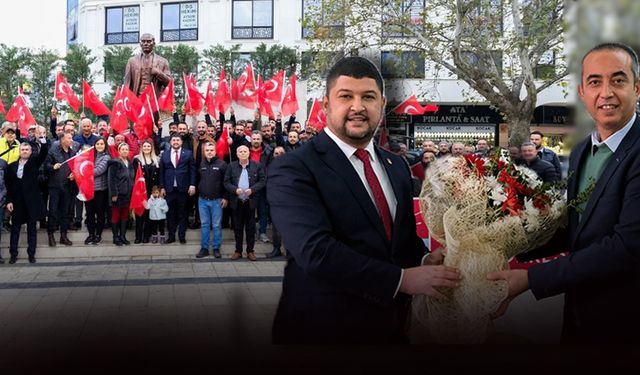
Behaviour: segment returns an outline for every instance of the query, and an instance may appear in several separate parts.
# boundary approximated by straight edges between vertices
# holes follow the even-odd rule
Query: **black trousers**
[[[94,191],[94,199],[85,202],[85,206],[87,214],[87,227],[89,235],[97,235],[101,236],[105,225],[105,212],[108,206],[108,189],[103,191]]]
[[[160,235],[164,236],[165,234],[165,220],[150,220],[150,230],[152,235]]]
[[[247,244],[246,251],[249,253],[254,251],[256,226],[255,218],[256,212],[255,208],[251,208],[251,200],[245,200],[247,201],[238,200],[237,207],[232,212],[234,224],[235,246],[235,251],[242,254],[243,238],[243,229],[246,234],[246,240]]]
[[[175,238],[176,228],[178,229],[178,235],[180,239],[184,239],[186,237],[187,221],[187,204],[188,194],[185,192],[179,192],[174,190],[166,195],[166,199],[169,209],[167,216],[168,238]]]
[[[69,226],[69,215],[68,215],[71,199],[71,192],[68,186],[64,186],[62,187],[53,187],[49,188],[49,210],[48,233],[54,233],[58,224],[61,233],[67,233]]]
[[[27,229],[28,241],[27,254],[30,256],[35,256],[36,252],[37,244],[37,236],[36,221],[31,221],[27,223]],[[18,246],[20,233],[22,224],[12,223],[11,229],[10,242],[10,253],[12,257],[17,257],[18,253]]]
[[[135,216],[135,238],[140,240],[144,239],[148,239],[151,235],[151,223],[149,217],[149,210],[145,209],[142,216]]]

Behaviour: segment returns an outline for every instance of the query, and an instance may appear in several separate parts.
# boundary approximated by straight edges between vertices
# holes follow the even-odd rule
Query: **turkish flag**
[[[224,69],[221,69],[219,78],[218,85],[215,97],[216,108],[219,112],[224,113],[228,110],[231,106],[232,99],[230,90],[226,80],[225,73]]]
[[[154,120],[153,113],[158,111],[157,101],[154,101],[155,93],[153,86],[149,85],[143,92],[140,97],[140,101],[142,104],[140,111],[134,125],[134,130],[139,140],[145,140],[151,136],[153,127]]]
[[[269,80],[264,82],[264,89],[265,97],[271,102],[276,103],[280,103],[282,99],[283,86],[285,73],[284,70],[280,70]]]
[[[421,115],[427,112],[434,112],[438,110],[438,107],[434,105],[428,105],[424,107],[419,103],[415,95],[413,95],[407,99],[394,108],[393,112],[396,114]]]
[[[257,96],[259,107],[260,112],[267,115],[271,119],[275,119],[275,115],[271,106],[270,101],[266,96],[266,92],[261,80],[260,75],[258,78],[258,85]]]
[[[212,82],[213,81],[209,80],[206,93],[205,96],[205,101],[204,103],[207,109],[207,113],[215,118],[216,118],[216,103],[215,101],[216,97],[214,96]]]
[[[325,127],[326,123],[326,115],[322,107],[321,103],[318,99],[314,99],[314,102],[311,108],[308,120],[307,121],[307,126],[310,126],[316,129],[317,132],[319,132]]]
[[[158,104],[161,111],[172,113],[174,110],[175,105],[174,102],[174,83],[172,78],[169,83],[166,87],[161,95],[158,99]]]
[[[226,155],[230,153],[230,150],[228,140],[229,135],[228,126],[225,124],[223,124],[223,129],[222,133],[220,137],[216,143],[216,153],[217,157],[221,160],[223,160],[225,156]]]
[[[125,85],[122,89],[123,107],[128,118],[131,122],[135,123],[138,117],[142,107],[142,103],[138,97]]]
[[[104,115],[109,115],[110,111],[107,106],[103,103],[87,82],[83,79],[83,98],[84,106],[92,110],[96,116]]]
[[[91,147],[84,151],[69,161],[69,165],[71,169],[80,194],[84,199],[79,200],[89,201],[94,198],[94,156],[93,147]]]
[[[12,122],[17,122],[20,128],[21,134],[26,135],[28,131],[28,126],[37,124],[32,115],[25,98],[20,89],[19,94],[9,110],[6,115],[6,120]]]
[[[299,107],[296,92],[296,76],[294,73],[290,78],[285,93],[284,98],[281,104],[281,108],[282,116],[285,117],[290,116],[294,114],[298,111]]]
[[[137,216],[142,216],[144,212],[147,199],[147,195],[146,184],[144,176],[142,172],[141,166],[142,165],[138,164],[134,185],[130,202],[130,209],[134,211]]]
[[[6,113],[6,111],[3,104],[1,97],[0,99],[0,113]]]
[[[184,113],[189,114],[193,116],[197,116],[202,110],[204,105],[204,98],[198,89],[196,84],[195,77],[191,74],[187,77],[183,72],[183,77],[185,85],[185,89],[186,97],[185,103],[183,107]]]
[[[255,109],[257,100],[257,86],[254,75],[253,69],[250,62],[245,69],[245,71],[241,74],[236,83],[237,85],[237,95],[236,102],[241,106],[251,109]]]
[[[238,97],[238,89],[237,82],[231,76],[231,93],[232,101],[236,101]]]
[[[63,76],[61,72],[58,72],[56,76],[54,95],[57,100],[66,100],[75,112],[79,112],[80,106],[80,102],[76,95],[66,80]]]
[[[124,100],[123,89],[117,87],[115,94],[113,107],[110,120],[110,125],[113,130],[117,133],[121,133],[128,129],[128,125],[127,114],[124,107]]]

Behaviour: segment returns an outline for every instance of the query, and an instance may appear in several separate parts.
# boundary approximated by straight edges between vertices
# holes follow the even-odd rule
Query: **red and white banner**
[[[56,76],[55,86],[54,93],[55,98],[60,101],[64,100],[68,102],[75,112],[79,112],[81,103],[66,80],[63,76],[61,72],[58,72]]]

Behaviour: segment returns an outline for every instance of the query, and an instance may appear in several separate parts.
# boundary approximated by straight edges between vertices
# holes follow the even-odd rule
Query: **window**
[[[425,0],[387,0],[385,6],[385,11],[383,12],[382,19],[383,26],[382,33],[384,37],[407,37],[411,35],[402,25],[418,26],[422,31],[424,27],[423,13],[425,8]]]
[[[543,54],[537,64],[533,69],[534,78],[543,80],[552,78],[555,74],[555,51],[548,51]]]
[[[198,40],[198,2],[184,2],[182,3],[166,3],[162,4],[161,19],[161,42],[183,41]]]
[[[232,31],[232,39],[273,39],[273,0],[233,0]]]
[[[345,27],[343,13],[341,9],[344,5],[344,2],[339,0],[303,0],[303,4],[302,8],[303,12],[302,16],[303,20],[302,38],[339,38],[344,36]]]
[[[139,6],[128,6],[124,7],[114,7],[106,8],[106,21],[105,44],[133,44],[139,42],[139,20],[140,10]]]
[[[469,51],[465,51],[467,52],[462,52],[462,59],[467,61],[468,65],[480,68],[481,64],[487,63],[486,61],[482,61],[476,53]],[[491,57],[497,69],[499,76],[502,76],[503,60],[502,51],[493,50],[495,51],[490,51]]]
[[[395,52],[382,52],[381,57],[381,72],[384,78],[425,78],[425,61],[419,52],[409,51],[397,51]]]

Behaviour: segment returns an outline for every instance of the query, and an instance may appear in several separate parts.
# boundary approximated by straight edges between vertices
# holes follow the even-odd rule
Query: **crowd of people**
[[[37,225],[48,232],[48,246],[73,246],[68,233],[86,228],[87,234],[84,244],[88,246],[102,243],[103,230],[111,228],[114,245],[179,242],[186,245],[186,229],[200,229],[201,237],[197,258],[210,256],[221,258],[222,228],[233,228],[235,241],[234,260],[241,258],[244,250],[248,259],[255,261],[254,247],[256,239],[274,246],[268,258],[282,256],[284,251],[277,229],[272,226],[271,239],[266,232],[269,222],[269,205],[266,198],[266,172],[273,159],[298,148],[317,134],[313,128],[304,129],[293,115],[283,124],[280,114],[264,123],[258,110],[253,119],[236,121],[233,107],[228,120],[223,113],[215,120],[208,115],[202,120],[190,125],[175,112],[168,126],[168,135],[162,135],[163,122],[158,119],[152,137],[140,140],[132,129],[119,134],[112,131],[107,119],[92,120],[83,116],[79,122],[70,119],[60,122],[55,107],[51,111],[49,135],[46,128],[40,125],[30,126],[27,134],[21,134],[15,123],[5,122],[0,130],[0,212],[5,228],[10,229],[10,264],[17,261],[19,236],[23,223],[27,226],[29,263],[36,263]],[[84,199],[77,186],[69,160],[83,152],[89,152],[93,162],[94,196],[91,200]],[[133,213],[130,206],[138,169],[143,173],[146,190],[145,211],[140,215]],[[222,133],[228,134],[226,150],[219,150]],[[134,230],[134,239],[126,238],[129,230]],[[4,262],[0,251],[0,264]]]

